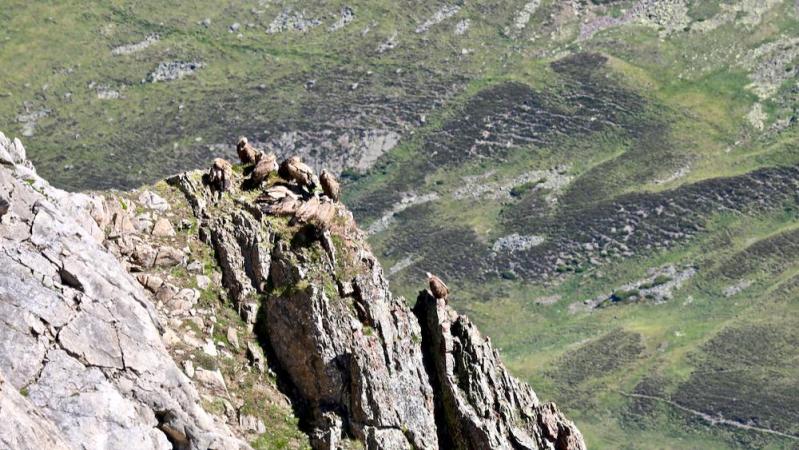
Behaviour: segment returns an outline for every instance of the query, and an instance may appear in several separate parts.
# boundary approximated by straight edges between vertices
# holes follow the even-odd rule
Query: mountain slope
[[[135,186],[183,169],[198,167],[214,155],[234,156],[232,144],[241,133],[283,155],[298,152],[314,165],[343,169],[346,201],[364,229],[397,294],[413,299],[425,270],[438,273],[453,287],[453,306],[473,319],[500,347],[511,371],[576,417],[591,448],[792,448],[797,435],[795,323],[796,261],[797,70],[799,19],[795,1],[590,1],[515,0],[503,2],[197,2],[192,10],[170,8],[148,0],[132,6],[62,2],[56,7],[16,1],[2,12],[0,60],[15,62],[0,66],[0,127],[31,135],[34,162],[58,185],[79,188]]]
[[[286,448],[453,449],[502,448],[585,450],[580,431],[551,403],[541,403],[531,388],[509,375],[492,346],[466,318],[423,291],[414,315],[401,297],[393,297],[379,265],[346,206],[303,191],[274,175],[264,189],[294,193],[289,203],[264,204],[262,189],[247,189],[239,166],[229,193],[214,195],[203,172],[184,172],[141,192],[109,193],[105,196],[67,193],[53,188],[35,173],[19,140],[9,141],[0,133],[0,182],[5,187],[0,218],[6,271],[0,277],[3,345],[0,349],[0,400],[9,419],[3,422],[3,443],[11,448],[100,448],[125,446],[135,448]],[[457,366],[446,366],[454,354],[459,359]],[[317,212],[323,206],[333,213],[327,217]]]

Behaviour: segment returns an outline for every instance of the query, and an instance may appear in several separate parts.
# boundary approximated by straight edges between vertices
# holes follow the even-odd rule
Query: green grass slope
[[[214,155],[233,155],[230,144],[242,133],[282,154],[296,151],[315,164],[343,170],[346,197],[391,278],[393,289],[411,299],[424,286],[423,272],[437,272],[453,287],[452,305],[469,314],[500,349],[513,373],[531,382],[542,398],[553,398],[574,418],[592,448],[795,448],[799,443],[799,366],[796,335],[799,291],[799,132],[796,127],[799,14],[793,1],[487,1],[473,2],[258,2],[195,2],[193,9],[157,2],[13,2],[0,11],[0,62],[0,103],[0,130],[25,135],[40,171],[59,185],[78,189],[135,186],[183,168],[202,166]],[[142,82],[162,61],[200,62],[203,66],[183,79],[153,83]],[[159,40],[128,55],[113,51],[155,35]]]

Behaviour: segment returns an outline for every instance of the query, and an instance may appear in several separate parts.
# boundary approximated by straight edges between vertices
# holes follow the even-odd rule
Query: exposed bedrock
[[[578,450],[586,448],[582,436],[573,423],[566,419],[554,403],[541,403],[530,386],[511,376],[500,360],[499,354],[487,338],[482,337],[476,327],[466,316],[458,314],[441,299],[436,299],[426,290],[419,294],[414,311],[421,324],[423,338],[422,346],[436,396],[436,410],[442,447],[458,449],[485,449],[489,448]]]
[[[335,203],[335,218],[325,232],[312,225],[300,225],[266,213],[261,208],[242,202],[236,186],[229,199],[213,203],[199,173],[186,173],[168,180],[182,190],[200,221],[201,234],[213,247],[223,272],[223,282],[245,317],[261,336],[269,362],[299,412],[315,448],[340,448],[344,438],[355,439],[372,449],[439,448],[476,448],[583,449],[581,433],[551,404],[541,404],[530,387],[511,377],[499,361],[498,353],[479,334],[473,324],[442,304],[426,308],[423,296],[417,310],[423,326],[401,298],[392,296],[381,267],[346,207]]]
[[[94,219],[104,215],[102,198],[64,192],[54,188],[36,174],[19,141],[11,142],[0,132],[0,189],[10,207],[0,218],[0,396],[0,408],[3,418],[0,424],[0,445],[15,448],[140,448],[229,449],[250,448],[202,409],[198,392],[169,356],[161,339],[159,323],[150,297],[102,243],[105,236]]]

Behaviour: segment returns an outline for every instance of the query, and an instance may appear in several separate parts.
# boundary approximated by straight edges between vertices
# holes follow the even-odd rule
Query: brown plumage
[[[332,202],[315,197],[311,197],[308,201],[304,201],[292,194],[288,194],[287,190],[281,198],[281,192],[271,190],[267,191],[278,195],[271,197],[264,196],[259,197],[260,203],[268,203],[260,207],[264,213],[285,216],[291,216],[295,222],[312,224],[322,230],[328,229],[332,223],[337,211],[335,206]]]
[[[301,159],[297,156],[292,156],[283,162],[279,167],[278,174],[283,178],[287,180],[296,182],[298,185],[307,187],[311,191],[315,185],[315,177],[312,169],[301,161]]]
[[[430,290],[436,299],[442,299],[447,300],[449,289],[445,283],[438,277],[428,272],[426,274],[428,279]]]
[[[237,144],[237,151],[240,161],[244,164],[250,164],[256,162],[257,159],[260,152],[248,143],[248,139],[245,137],[241,137]]]
[[[221,158],[215,158],[209,172],[208,179],[211,187],[221,194],[221,193],[229,190],[232,182],[232,165],[227,161]]]
[[[321,186],[325,195],[331,199],[335,202],[339,201],[340,195],[340,185],[334,176],[330,173],[323,169],[320,174],[319,178]]]
[[[257,158],[257,162],[251,174],[251,180],[257,185],[263,182],[269,175],[269,174],[278,170],[277,158],[274,153],[269,153],[267,154],[260,154]]]

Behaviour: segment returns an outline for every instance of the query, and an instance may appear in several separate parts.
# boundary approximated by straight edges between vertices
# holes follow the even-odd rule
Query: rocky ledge
[[[193,384],[174,363],[161,338],[162,328],[150,297],[103,244],[106,237],[95,219],[103,216],[103,198],[56,190],[36,174],[19,140],[10,141],[0,132],[0,195],[9,208],[0,216],[0,392],[0,448],[136,448],[235,449],[249,446],[235,438],[225,424],[218,422],[201,407],[199,395]]]
[[[271,433],[260,418],[282,401],[295,413],[311,447],[323,449],[351,448],[354,440],[369,449],[442,448],[585,449],[579,430],[550,403],[542,404],[530,387],[509,375],[492,346],[466,318],[423,291],[413,312],[402,298],[393,296],[380,266],[345,205],[300,195],[292,207],[279,210],[259,202],[263,190],[246,190],[243,175],[236,169],[231,191],[219,198],[212,196],[200,171],[177,175],[159,185],[159,195],[142,191],[136,208],[124,193],[99,196],[66,193],[48,186],[25,159],[21,143],[0,137],[0,239],[2,243],[0,285],[0,410],[11,419],[0,423],[0,445],[16,448],[232,448],[261,447],[257,436]],[[275,176],[265,186],[277,185],[292,187]],[[226,330],[219,335],[223,317],[231,317]],[[210,256],[204,265],[196,259],[206,250]],[[324,224],[312,211],[325,209]]]

